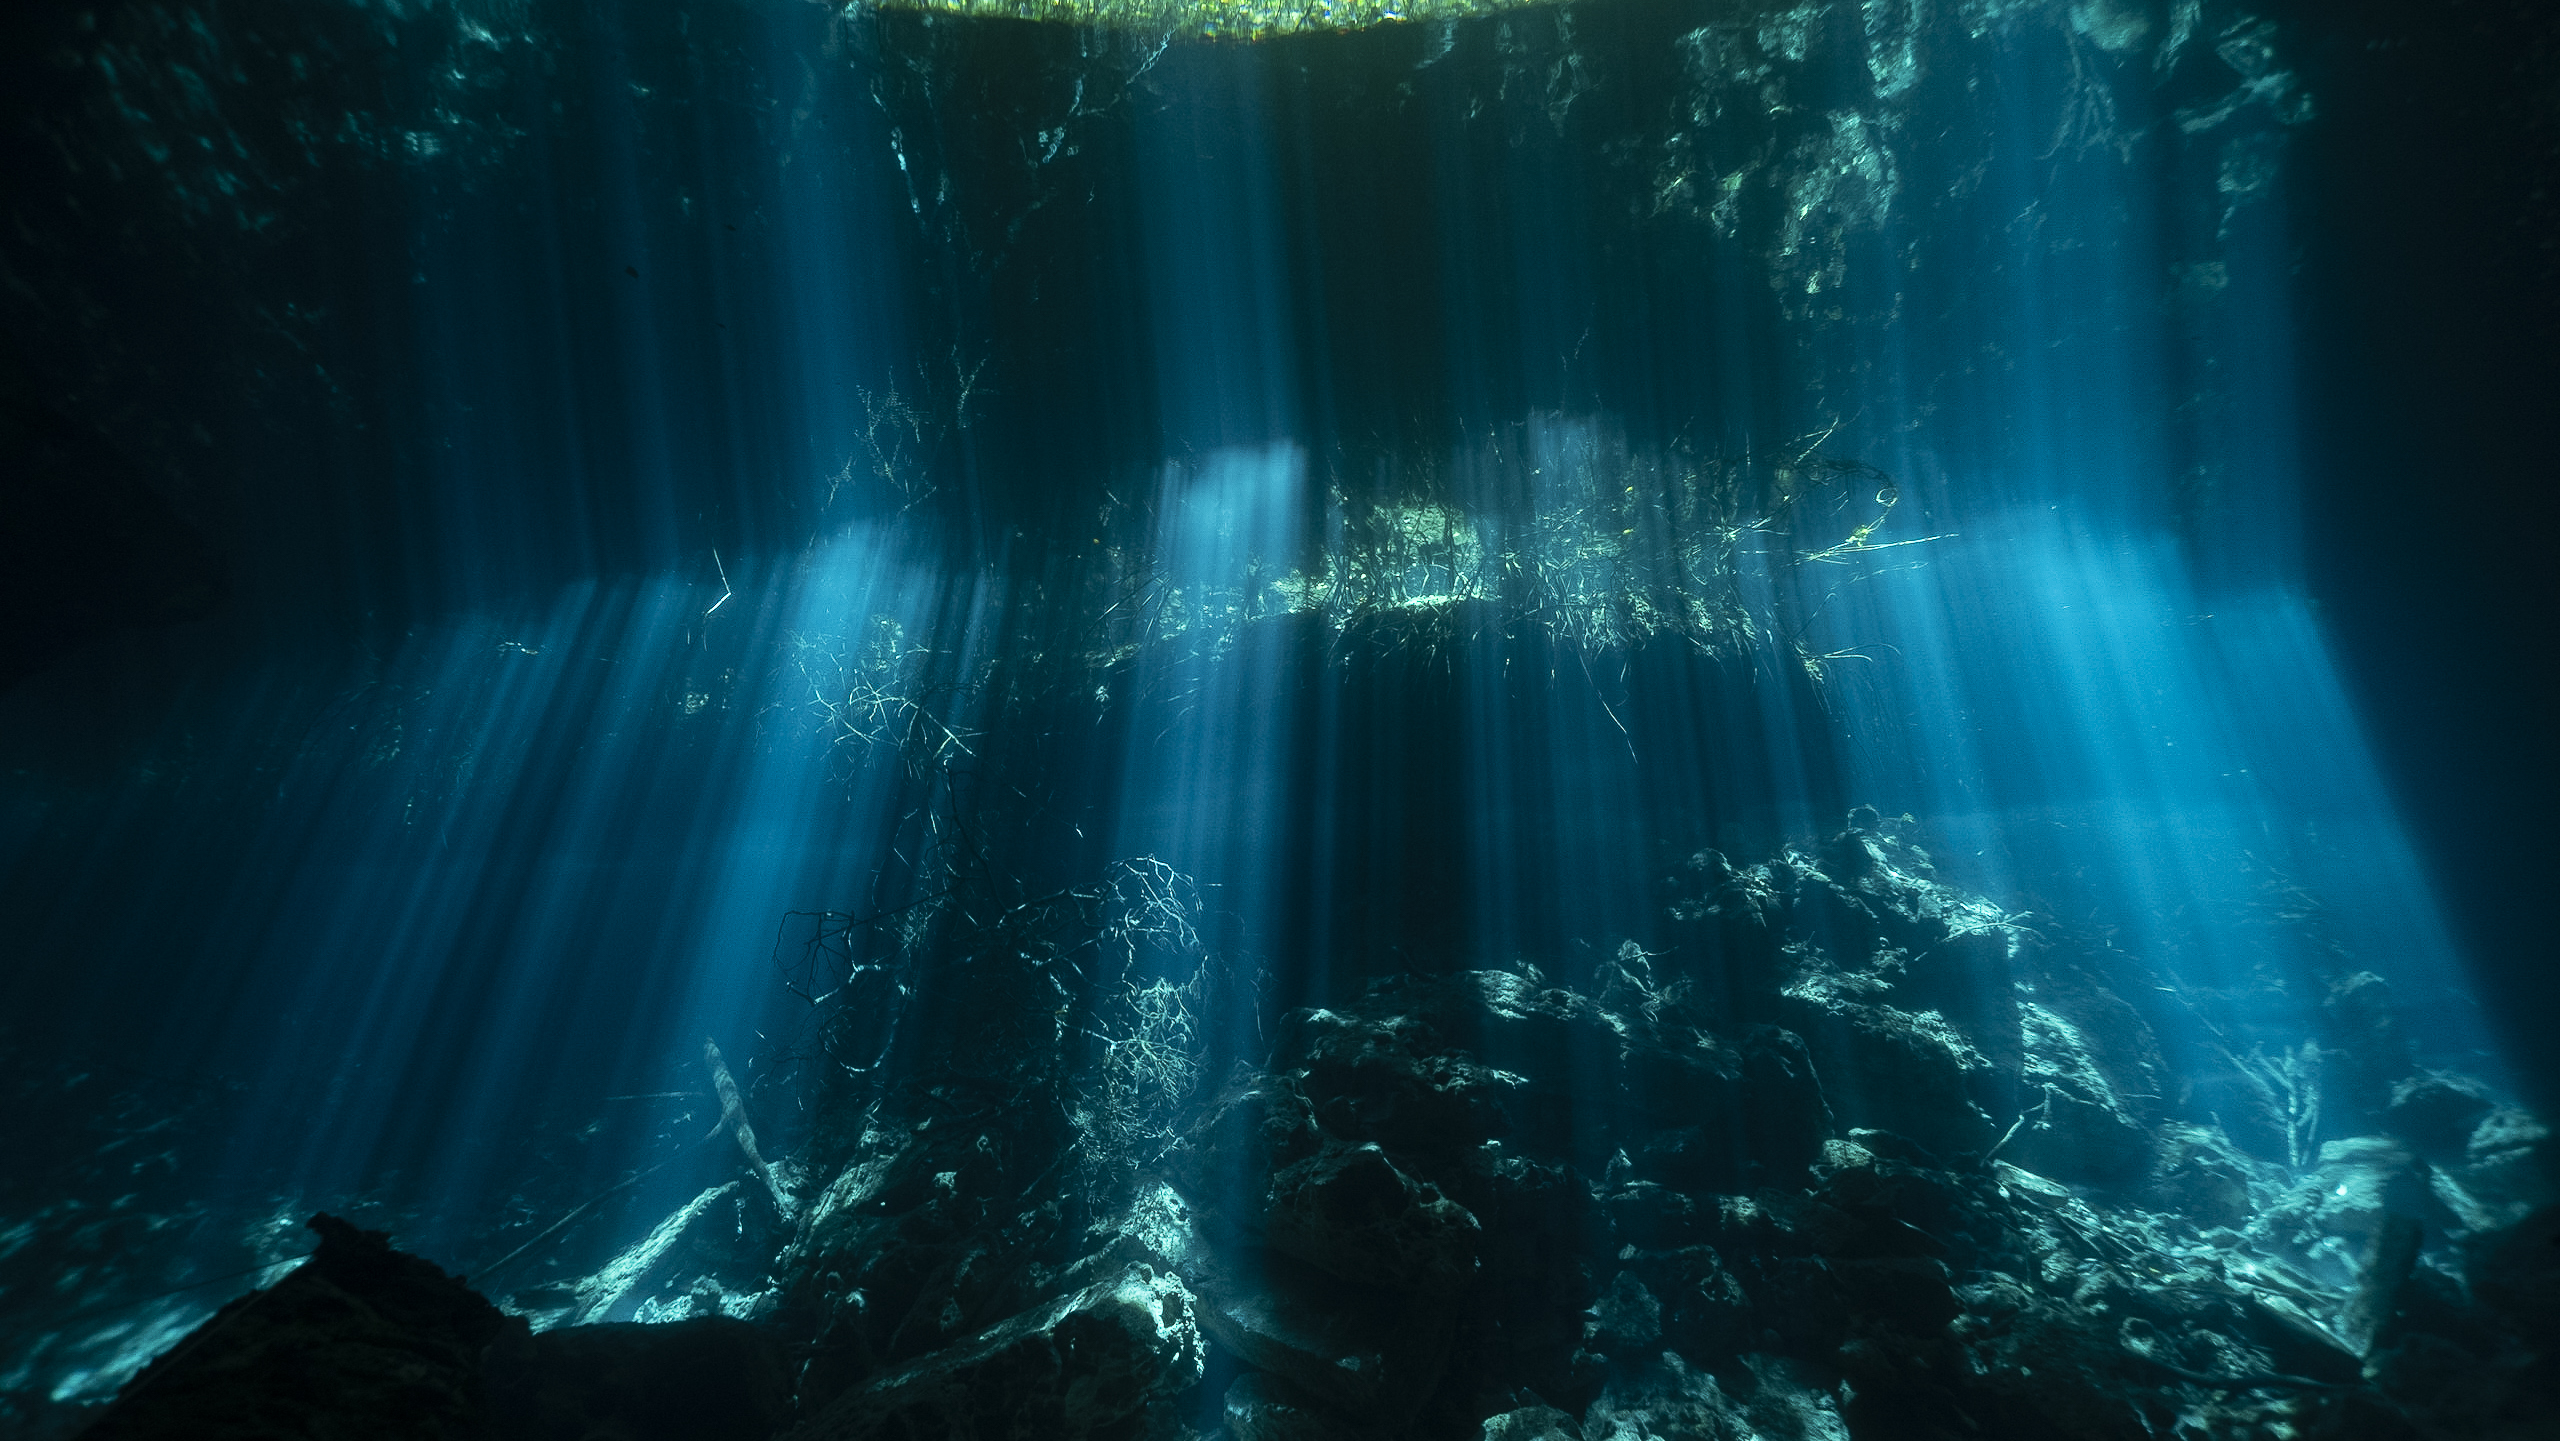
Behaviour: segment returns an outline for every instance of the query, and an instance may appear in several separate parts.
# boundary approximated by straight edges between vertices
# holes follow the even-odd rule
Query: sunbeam
[[[2537,402],[2553,376],[2549,20],[2532,7],[2256,6],[2233,0],[1550,0],[153,3],[116,0],[7,21],[10,623],[0,667],[8,1149],[0,1190],[0,1423],[34,1436],[1042,1437],[1166,1441],[2533,1437],[2559,1406],[2560,1187],[2539,882],[2538,598],[2512,594],[2540,533]]]

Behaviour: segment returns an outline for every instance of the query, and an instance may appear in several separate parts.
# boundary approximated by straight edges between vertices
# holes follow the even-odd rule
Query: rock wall
[[[606,1268],[618,1295],[673,1285],[694,1303],[638,1303],[658,1317],[751,1297],[750,1316],[531,1331],[433,1268],[327,1217],[314,1264],[229,1309],[136,1380],[92,1434],[332,1434],[350,1417],[395,1416],[378,1434],[553,1437],[787,1434],[799,1441],[980,1437],[1349,1441],[1419,1438],[2426,1437],[2541,1436],[2560,1403],[2560,1197],[2549,1130],[2472,1079],[2423,1069],[2393,1032],[2386,987],[2362,971],[2324,979],[2330,1029],[2271,1060],[2120,952],[2079,944],[1945,883],[1903,829],[1864,810],[1828,842],[1744,867],[1703,851],[1672,875],[1662,949],[1623,943],[1562,983],[1530,967],[1379,976],[1348,1001],[1288,1013],[1261,1063],[1239,1062],[1154,1146],[1094,1123],[1055,1068],[1012,1054],[873,1094],[766,1261],[682,1243],[706,1201],[669,1220],[661,1261]]]

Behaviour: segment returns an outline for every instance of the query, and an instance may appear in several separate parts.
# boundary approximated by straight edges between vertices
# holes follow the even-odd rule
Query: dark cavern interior
[[[0,1436],[764,1441],[2526,1441],[2560,1436],[2560,1183],[2545,554],[2560,390],[2560,11],[2503,0],[36,0],[3,17],[0,806]]]

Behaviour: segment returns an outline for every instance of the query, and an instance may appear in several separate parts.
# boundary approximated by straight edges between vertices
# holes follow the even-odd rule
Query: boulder
[[[1664,1305],[1632,1271],[1621,1271],[1589,1310],[1585,1330],[1587,1347],[1609,1357],[1641,1360],[1657,1349],[1663,1334]]]
[[[1945,1017],[1989,1063],[1993,1093],[1985,1101],[1996,1115],[2013,1109],[2015,1081],[2022,1067],[2024,1046],[2015,981],[2015,938],[2006,928],[1987,927],[1954,932],[1911,954],[1894,983],[1895,1003],[1913,1011],[1933,1011]]]
[[[2437,1168],[2431,1179],[2433,1188],[2469,1231],[2488,1232],[2512,1226],[2536,1210],[2560,1201],[2560,1152],[2547,1128],[2529,1112],[2507,1106],[2491,1112],[2474,1128],[2460,1160]]]
[[[2410,1044],[2399,1024],[2390,985],[2374,972],[2360,970],[2336,980],[2323,1004],[2337,1053],[2327,1077],[2331,1107],[2341,1118],[2355,1125],[2377,1124],[2388,1107],[2397,1084],[2410,1076],[2414,1068]]]
[[[272,1286],[234,1300],[128,1382],[112,1405],[81,1435],[104,1441],[186,1438],[190,1441],[288,1436],[367,1436],[391,1441],[481,1437],[491,1434],[479,1373],[483,1353],[511,1328],[524,1327],[433,1264],[393,1248],[388,1236],[322,1213],[306,1223],[321,1239],[311,1259]]]
[[[485,1368],[488,1404],[499,1441],[578,1441],[607,1435],[622,1441],[763,1441],[782,1427],[790,1412],[790,1383],[776,1339],[754,1325],[724,1317],[700,1317],[667,1324],[618,1323],[560,1328],[529,1336],[517,1335],[490,1349]]]
[[[1272,1174],[1314,1154],[1325,1144],[1307,1100],[1288,1079],[1260,1072],[1241,1072],[1189,1127],[1166,1157],[1164,1170],[1212,1232],[1230,1236],[1250,1234],[1259,1230]]]
[[[2351,1251],[2358,1256],[2391,1214],[2421,1215],[2433,1212],[2424,1168],[2398,1141],[2374,1134],[2323,1143],[2316,1167],[2290,1190],[2268,1214],[2268,1231],[2296,1247],[2308,1248],[2329,1237],[2349,1242]]]
[[[2441,1162],[2461,1159],[2472,1134],[2495,1106],[2482,1085],[2468,1078],[2436,1072],[2427,1072],[2403,1079],[2394,1086],[2383,1118],[2385,1129],[2426,1160]]]
[[[1375,1292],[1361,1291],[1285,1257],[1264,1252],[1256,1267],[1203,1265],[1195,1272],[1200,1324],[1223,1348],[1248,1364],[1281,1377],[1318,1402],[1382,1426],[1401,1425],[1417,1414],[1439,1381],[1448,1359],[1456,1318],[1438,1307],[1394,1303]]]
[[[1350,1415],[1402,1423],[1418,1412],[1445,1369],[1457,1323],[1446,1297],[1404,1294],[1353,1285],[1303,1262],[1265,1249],[1215,1245],[1179,1192],[1162,1183],[1142,1192],[1108,1258],[1136,1254],[1176,1274],[1196,1300],[1196,1322],[1221,1347],[1250,1366],[1285,1380],[1316,1403]]]
[[[1665,1352],[1641,1370],[1613,1379],[1583,1419],[1582,1435],[1624,1441],[1754,1441],[1763,1437],[1802,1441],[1848,1441],[1849,1433],[1830,1390],[1804,1367],[1777,1357],[1754,1354],[1730,1370],[1731,1388],[1714,1373],[1691,1366],[1675,1353]]]
[[[1613,1441],[1754,1441],[1756,1433],[1742,1403],[1726,1393],[1714,1374],[1689,1367],[1676,1354],[1664,1353],[1647,1366],[1613,1378],[1584,1416],[1581,1433],[1586,1437],[1606,1437]],[[1844,1432],[1837,1434],[1837,1441],[1846,1441]]]
[[[2004,1152],[2032,1171],[2072,1183],[2117,1184],[2141,1178],[2151,1166],[2152,1140],[2134,1104],[2124,1095],[2092,1049],[2088,1031],[2063,1014],[2042,1004],[2028,1003],[2019,1008],[2025,1048],[2020,1087],[2024,1120]]]
[[[1583,1433],[1572,1416],[1552,1406],[1533,1404],[1487,1417],[1483,1423],[1481,1441],[1583,1441]]]
[[[1695,1359],[1707,1360],[1735,1353],[1753,1340],[1751,1300],[1715,1249],[1700,1244],[1666,1252],[1639,1253],[1630,1260],[1631,1269],[1647,1280],[1652,1294],[1661,1298],[1660,1337],[1663,1346]]]
[[[1773,1025],[1757,1024],[1745,1028],[1740,1038],[1742,1085],[1739,1099],[1745,1153],[1751,1161],[1768,1170],[1771,1181],[1791,1180],[1820,1155],[1823,1140],[1832,1133],[1834,1121],[1808,1046],[1800,1035]]]
[[[1854,978],[1818,974],[1805,976],[1788,989],[1782,1006],[1788,1028],[1804,1038],[1835,1123],[1894,1131],[1939,1154],[1985,1153],[1999,1136],[1990,1116],[1977,1101],[1976,1091],[1989,1088],[1990,1063],[1939,1016],[1856,999],[1863,989],[1841,983]]]
[[[2481,1240],[2469,1273],[2472,1293],[2511,1327],[2514,1334],[2540,1363],[2560,1360],[2560,1204],[2539,1209],[2510,1227]]]
[[[1427,1015],[1447,1008],[1447,982],[1400,981],[1376,985],[1355,1012],[1315,1008],[1292,1014],[1277,1054],[1290,1067],[1321,1128],[1332,1137],[1358,1142],[1378,1142],[1400,1154],[1453,1150],[1503,1133],[1510,1128],[1499,1099],[1505,1083],[1465,1053],[1454,1048]]]
[[[789,1434],[791,1441],[860,1441],[921,1436],[1032,1436],[1063,1438],[1131,1435],[1171,1434],[1170,1405],[1205,1369],[1198,1302],[1177,1277],[1140,1265],[856,1387]]]
[[[1278,1171],[1271,1179],[1264,1227],[1271,1248],[1347,1281],[1397,1290],[1445,1295],[1462,1288],[1475,1274],[1480,1227],[1475,1217],[1431,1185],[1405,1176],[1375,1143],[1356,1146],[1335,1145]]]
[[[1321,1406],[1299,1388],[1267,1373],[1248,1371],[1238,1376],[1225,1391],[1221,1408],[1230,1441],[1359,1441],[1360,1431],[1345,1419]]]
[[[2174,1124],[2162,1128],[2152,1173],[2142,1194],[2146,1204],[2184,1217],[2202,1230],[2225,1228],[2236,1231],[2247,1226],[2257,1211],[2257,1192],[2251,1183],[2262,1168],[2238,1151],[2219,1128]]]

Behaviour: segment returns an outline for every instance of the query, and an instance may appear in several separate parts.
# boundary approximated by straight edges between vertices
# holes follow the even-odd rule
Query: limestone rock
[[[2069,1182],[2112,1184],[2141,1177],[2151,1162],[2152,1142],[2137,1110],[2096,1056],[2087,1030],[2056,1009],[2030,1002],[2020,1008],[2026,1053],[2019,1088],[2025,1119],[2005,1152],[2027,1169]]]
[[[1991,1076],[1991,1064],[1954,1029],[1932,1013],[1915,1013],[1852,998],[1860,991],[1827,972],[1802,978],[1787,990],[1783,1012],[1788,1027],[1805,1038],[1833,1117],[1838,1123],[1894,1131],[1940,1154],[1987,1152],[1999,1134],[1975,1095]]]
[[[1481,1441],[1584,1441],[1580,1427],[1568,1413],[1548,1405],[1534,1404],[1487,1417],[1483,1424]]]
[[[1230,1441],[1356,1441],[1361,1433],[1346,1420],[1324,1408],[1299,1389],[1267,1373],[1248,1371],[1237,1377],[1223,1396],[1221,1408]]]
[[[1179,1279],[1145,1266],[1134,1266],[1117,1275],[861,1385],[789,1434],[793,1441],[847,1441],[918,1436],[1033,1436],[1063,1438],[1127,1434],[1129,1422],[1159,1412],[1203,1373],[1204,1355],[1196,1300]]]
[[[490,1434],[478,1375],[482,1354],[511,1324],[493,1305],[427,1261],[393,1249],[387,1236],[320,1213],[307,1223],[322,1239],[311,1260],[273,1285],[232,1302],[135,1377],[84,1435],[103,1441],[357,1435],[386,1438],[476,1438]]]
[[[2405,1078],[2394,1086],[2384,1117],[2385,1129],[2428,1160],[2449,1160],[2461,1157],[2472,1134],[2495,1105],[2482,1086],[2464,1077],[2430,1072]]]
[[[2476,1232],[2494,1231],[2517,1223],[2537,1209],[2560,1201],[2560,1147],[2555,1147],[2550,1131],[2528,1112],[2512,1107],[2493,1110],[2474,1130],[2459,1161],[2438,1168],[2432,1178],[2433,1187],[2466,1228]]]
[[[602,1435],[636,1441],[761,1441],[775,1434],[789,1414],[790,1386],[778,1344],[754,1325],[724,1317],[699,1317],[667,1324],[619,1323],[559,1328],[492,1346],[484,1367],[488,1400],[499,1441],[574,1441]]]
[[[1446,1366],[1456,1322],[1444,1299],[1360,1288],[1290,1257],[1257,1248],[1220,1248],[1203,1232],[1195,1212],[1175,1188],[1161,1184],[1142,1194],[1111,1254],[1126,1246],[1176,1274],[1195,1299],[1198,1326],[1230,1354],[1297,1387],[1315,1402],[1363,1418],[1407,1420],[1422,1406]]]
[[[1401,1424],[1418,1412],[1443,1374],[1455,1329],[1453,1316],[1435,1307],[1381,1303],[1376,1294],[1351,1291],[1337,1280],[1281,1256],[1266,1254],[1257,1270],[1202,1268],[1196,1281],[1200,1326],[1222,1346],[1249,1364],[1285,1379],[1319,1402],[1382,1425]]]
[[[1400,1171],[1376,1144],[1331,1147],[1292,1165],[1272,1177],[1266,1228],[1271,1247],[1347,1281],[1445,1295],[1465,1285],[1475,1275],[1480,1227],[1476,1218],[1428,1183],[1417,1182]]]

